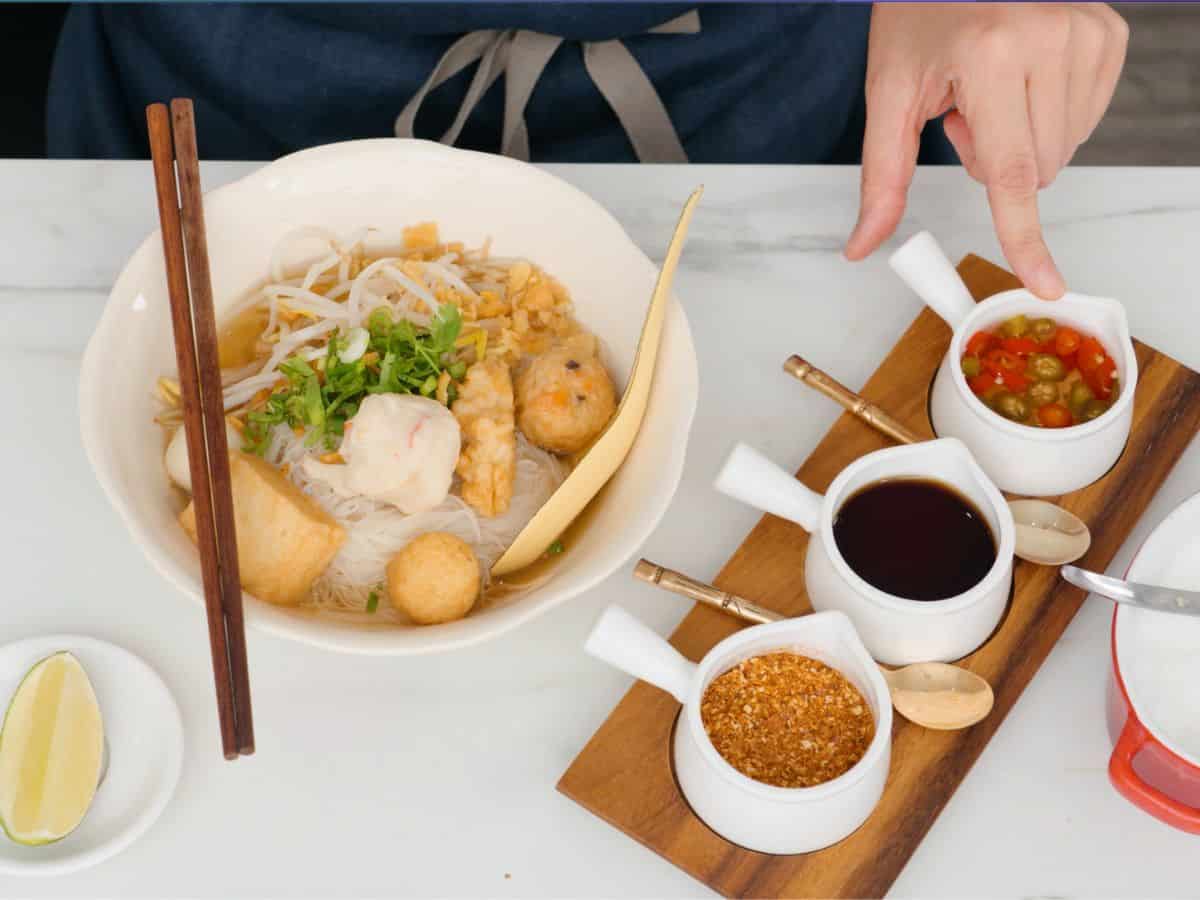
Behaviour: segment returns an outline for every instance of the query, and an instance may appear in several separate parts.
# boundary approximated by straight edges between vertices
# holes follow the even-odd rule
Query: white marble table
[[[0,450],[0,566],[4,572],[0,627],[4,640],[66,629],[129,646],[161,672],[181,703],[187,731],[187,755],[180,790],[156,827],[122,855],[90,871],[48,882],[0,880],[0,896],[262,897],[419,895],[492,896],[699,896],[707,889],[554,791],[557,778],[628,686],[628,679],[583,656],[579,645],[599,610],[617,600],[666,633],[683,616],[685,606],[618,573],[601,586],[500,641],[432,659],[346,658],[252,634],[250,644],[259,754],[231,765],[220,759],[202,614],[149,569],[94,484],[77,436],[76,386],[81,352],[120,265],[156,222],[148,163],[2,162],[0,168],[0,372],[6,412]],[[588,166],[555,169],[606,204],[651,256],[660,255],[683,198],[698,181],[708,188],[678,278],[702,360],[702,393],[683,483],[669,513],[644,549],[647,556],[704,578],[712,575],[754,523],[755,514],[711,492],[708,484],[730,440],[746,436],[784,463],[798,465],[837,414],[832,404],[782,375],[779,361],[798,350],[854,387],[861,384],[919,308],[879,257],[851,266],[837,252],[856,214],[856,170],[833,168],[647,168]],[[1103,702],[1110,608],[1095,599],[1085,606],[894,885],[895,897],[1194,896],[1198,840],[1169,829],[1122,801],[1108,785]],[[1050,244],[1072,288],[1124,298],[1136,334],[1194,367],[1200,367],[1194,276],[1200,216],[1200,169],[1080,169],[1066,172],[1042,200]],[[955,257],[970,250],[1000,260],[981,191],[956,170],[920,172],[900,235],[929,227]],[[1115,562],[1119,569],[1151,526],[1200,484],[1200,453],[1189,451]],[[253,166],[231,163],[206,166],[206,187],[233,179]]]

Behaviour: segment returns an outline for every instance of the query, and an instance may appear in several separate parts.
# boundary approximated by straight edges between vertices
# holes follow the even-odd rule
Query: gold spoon
[[[492,576],[501,577],[534,563],[572,522],[615,472],[627,455],[644,419],[672,283],[692,215],[703,191],[702,187],[693,192],[684,207],[669,245],[647,312],[628,383],[616,413],[606,428],[565,480],[538,511],[492,568]]]
[[[1064,508],[1040,499],[1029,498],[1007,501],[1017,526],[1015,554],[1022,559],[1042,565],[1059,566],[1079,560],[1090,547],[1090,531],[1084,522]],[[784,371],[833,400],[852,414],[898,442],[909,444],[924,440],[880,408],[849,389],[799,356],[793,355],[784,362]]]
[[[913,664],[893,670],[878,666],[889,688],[894,708],[907,719],[926,728],[941,730],[958,730],[980,722],[990,711],[995,700],[990,684],[980,676],[963,668],[943,663],[928,662]],[[635,565],[634,575],[638,579],[729,613],[745,621],[762,624],[778,621],[786,617],[742,598],[643,559]]]

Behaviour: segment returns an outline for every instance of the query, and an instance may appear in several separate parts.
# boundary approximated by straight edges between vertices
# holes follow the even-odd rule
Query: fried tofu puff
[[[231,452],[229,456],[237,551],[242,588],[262,600],[279,605],[292,606],[298,604],[309,594],[313,584],[338,552],[347,537],[344,528],[274,467],[260,458],[239,452]],[[194,503],[189,503],[180,516],[181,525],[193,541],[198,541]]]
[[[393,607],[420,625],[447,623],[464,617],[471,609],[480,593],[481,575],[479,563],[470,546],[456,536],[443,532],[430,532],[416,538],[399,551],[390,561],[386,570],[387,591]]]
[[[571,454],[585,449],[606,426],[616,410],[616,394],[611,378],[598,358],[594,341],[574,341],[536,356],[516,381],[517,422],[524,435],[537,446],[558,454]]]
[[[470,366],[451,409],[461,426],[462,450],[455,470],[463,480],[461,498],[484,517],[497,516],[507,511],[513,494],[516,465],[516,444],[513,383],[508,365],[498,358],[487,358]]]

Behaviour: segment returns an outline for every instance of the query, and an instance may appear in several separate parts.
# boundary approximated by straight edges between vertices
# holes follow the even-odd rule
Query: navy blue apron
[[[320,143],[404,133],[547,162],[850,163],[859,161],[864,117],[863,87],[870,6],[854,4],[407,3],[403,4],[243,4],[79,5],[70,10],[56,55],[48,105],[48,141],[52,157],[146,158],[144,107],[154,101],[189,95],[196,101],[201,153],[205,158],[268,159]],[[929,127],[922,141],[922,162],[951,162],[955,159],[939,127]]]

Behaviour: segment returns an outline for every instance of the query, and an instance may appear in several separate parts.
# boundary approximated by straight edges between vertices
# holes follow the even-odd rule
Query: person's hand
[[[1062,296],[1066,286],[1043,240],[1037,206],[1037,190],[1050,184],[1097,125],[1108,106],[1124,62],[1129,29],[1122,18],[1104,3],[922,4],[877,3],[872,12],[866,84],[867,117],[863,152],[860,214],[844,252],[851,261],[866,257],[891,235],[901,219],[917,158],[920,132],[926,121],[947,112],[943,125],[968,174],[986,186],[996,232],[1007,260],[1027,288],[1046,299]]]

